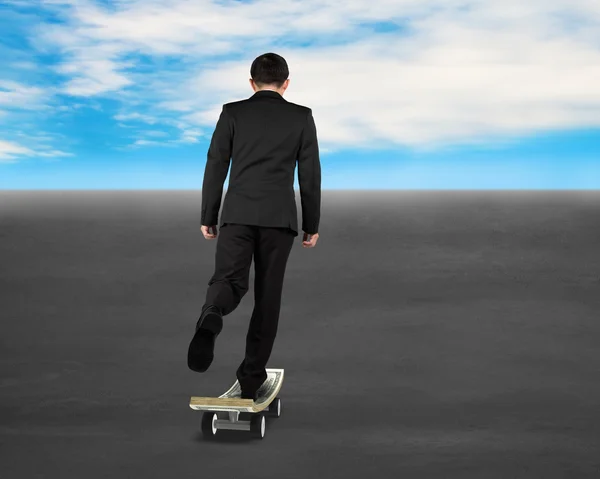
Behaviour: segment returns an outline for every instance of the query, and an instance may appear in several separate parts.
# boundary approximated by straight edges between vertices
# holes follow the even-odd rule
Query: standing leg
[[[255,285],[254,289],[255,303],[246,339],[246,351],[245,356],[236,373],[242,389],[242,396],[252,398],[260,387],[267,377],[265,367],[271,354],[278,327],[284,277],[288,259],[295,238],[292,231],[286,228],[273,228],[259,227],[254,251],[255,273]]]

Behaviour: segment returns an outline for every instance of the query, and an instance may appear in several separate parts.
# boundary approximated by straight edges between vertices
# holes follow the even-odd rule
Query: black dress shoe
[[[223,326],[222,314],[217,306],[208,306],[202,313],[197,323],[195,334],[189,346],[188,355],[188,367],[192,370],[198,372],[204,372],[208,369],[212,362],[214,357],[214,348],[216,338],[221,331]]]
[[[243,399],[251,399],[255,402],[258,398],[258,392],[254,393],[253,395],[246,393],[242,392],[241,397]]]

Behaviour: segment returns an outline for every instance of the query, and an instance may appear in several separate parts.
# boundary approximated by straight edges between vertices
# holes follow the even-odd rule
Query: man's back
[[[321,196],[321,170],[316,129],[311,109],[286,101],[278,92],[271,90],[259,90],[249,99],[225,104],[214,133],[209,149],[203,187],[202,225],[216,225],[223,185],[231,159],[231,169],[229,185],[223,205],[221,223],[233,223],[271,227],[289,227],[298,235],[297,210],[293,187],[295,166],[297,162],[302,208],[302,230],[310,234],[318,232]]]

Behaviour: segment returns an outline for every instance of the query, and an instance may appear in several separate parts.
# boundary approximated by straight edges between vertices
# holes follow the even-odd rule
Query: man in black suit
[[[282,96],[289,84],[289,71],[285,59],[275,53],[265,53],[252,62],[250,83],[255,93],[249,99],[224,104],[209,147],[202,191],[201,230],[206,239],[216,239],[218,218],[224,184],[231,160],[231,174],[221,216],[221,229],[216,249],[216,265],[188,353],[188,365],[193,371],[204,372],[212,364],[215,341],[223,326],[223,317],[234,310],[248,290],[249,272],[253,256],[255,265],[254,308],[247,333],[245,357],[235,373],[242,387],[242,397],[256,399],[256,393],[267,377],[265,367],[270,356],[277,331],[285,270],[294,239],[298,235],[295,193],[293,187],[296,164],[301,195],[303,246],[311,249],[317,244],[321,198],[321,171],[315,122],[310,108],[286,101]]]

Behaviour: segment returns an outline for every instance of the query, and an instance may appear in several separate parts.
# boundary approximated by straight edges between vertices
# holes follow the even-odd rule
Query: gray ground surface
[[[317,249],[303,250],[298,236],[287,271],[279,334],[269,366],[285,368],[282,418],[269,421],[264,441],[249,439],[245,433],[222,431],[218,442],[204,442],[199,432],[200,414],[187,407],[191,395],[220,395],[232,384],[243,353],[246,329],[252,308],[252,288],[226,324],[217,344],[215,362],[206,374],[191,373],[186,366],[187,347],[212,273],[216,242],[205,241],[199,232],[200,192],[0,192],[0,291],[2,326],[0,357],[0,475],[3,479],[131,477],[314,478],[395,477],[420,478],[575,478],[600,476],[600,192],[324,192],[321,237]]]

